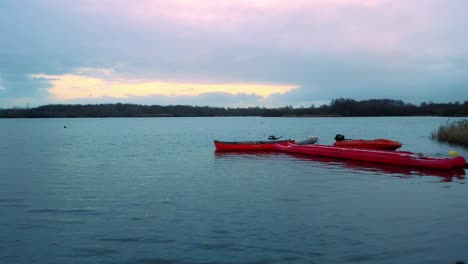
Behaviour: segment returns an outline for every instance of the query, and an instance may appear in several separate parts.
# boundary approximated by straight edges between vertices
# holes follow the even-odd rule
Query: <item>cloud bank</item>
[[[116,73],[111,70],[105,69],[87,69],[79,69],[73,74],[54,75],[38,74],[31,75],[31,78],[44,80],[50,83],[51,87],[47,89],[51,100],[55,102],[66,101],[76,101],[82,99],[98,99],[113,98],[126,100],[130,98],[147,97],[174,97],[174,99],[186,97],[198,97],[202,96],[218,94],[222,96],[251,95],[257,98],[265,98],[275,94],[283,94],[297,88],[297,86],[289,85],[261,84],[249,84],[245,83],[229,84],[218,83],[212,84],[204,84],[138,80],[133,80],[126,78],[119,77]]]
[[[239,103],[274,106],[293,105],[308,105],[312,102],[325,101],[340,97],[360,99],[375,98],[395,98],[410,102],[467,100],[468,71],[468,23],[464,17],[468,3],[463,1],[417,0],[411,1],[391,0],[293,0],[289,1],[269,0],[250,1],[242,0],[223,1],[157,0],[105,0],[101,1],[83,0],[68,2],[53,0],[22,1],[4,0],[0,4],[0,108],[24,103],[73,102],[127,100],[152,103],[166,102],[214,105],[224,101],[227,105]]]

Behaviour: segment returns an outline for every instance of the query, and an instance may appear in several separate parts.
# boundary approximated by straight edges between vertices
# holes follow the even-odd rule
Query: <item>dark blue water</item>
[[[446,155],[451,149],[468,158],[468,149],[439,143],[431,140],[429,134],[449,119],[429,117],[404,118],[161,118],[113,119],[0,119],[0,263],[355,263],[454,263],[459,260],[468,261],[468,186],[462,172],[437,172],[273,153],[249,154],[215,153],[212,140],[257,140],[272,135],[301,139],[311,135],[319,136],[321,144],[331,144],[336,133],[344,134],[349,138],[390,138],[404,143],[403,150],[422,152],[433,155]]]

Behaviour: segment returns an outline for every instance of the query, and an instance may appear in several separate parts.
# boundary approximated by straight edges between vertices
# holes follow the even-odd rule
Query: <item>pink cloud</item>
[[[158,40],[167,40],[163,45],[182,51],[165,58],[166,53],[158,54],[158,50],[140,49],[134,53],[145,52],[155,60],[164,60],[169,64],[175,63],[185,65],[204,63],[209,66],[213,61],[234,50],[232,61],[254,61],[263,55],[270,58],[272,54],[288,58],[354,56],[362,57],[371,56],[378,59],[385,58],[415,58],[455,56],[464,51],[467,41],[452,41],[462,35],[464,28],[453,15],[456,11],[456,6],[433,0],[416,0],[409,2],[401,0],[227,0],[209,1],[179,0],[141,0],[137,1],[123,0],[80,0],[73,8],[73,13],[103,21],[114,30],[124,24],[121,32],[130,32],[130,38],[136,36],[143,43],[152,43],[159,47]],[[139,56],[146,57],[146,53]]]
[[[332,8],[338,8],[354,6],[368,8],[379,6],[384,0],[292,0],[288,1],[278,0],[221,0],[205,1],[183,0],[146,0],[132,1],[122,0],[104,1],[82,0],[81,8],[87,11],[102,13],[116,12],[121,16],[131,17],[135,19],[146,19],[154,17],[164,17],[183,22],[208,22],[232,20],[239,21],[245,19],[251,12],[265,11],[272,12],[276,14],[287,13],[292,11],[301,9],[316,10],[322,10]]]
[[[317,53],[358,51],[385,52],[394,52],[404,48],[402,44],[409,33],[414,32],[413,27],[424,29],[430,22],[422,21],[418,15],[408,14],[404,7],[408,3],[386,0],[296,0],[287,1],[275,0],[232,0],[204,1],[180,0],[102,1],[84,0],[80,10],[88,13],[113,16],[124,19],[141,27],[151,28],[163,25],[172,28],[180,38],[207,37],[219,39],[240,45],[256,45],[273,47],[285,52],[298,53]]]

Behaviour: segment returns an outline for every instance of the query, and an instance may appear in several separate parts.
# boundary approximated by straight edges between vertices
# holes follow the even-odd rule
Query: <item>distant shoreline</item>
[[[114,104],[96,104],[92,105],[68,104],[45,105],[33,108],[18,108],[0,109],[0,118],[101,118],[124,117],[235,117],[307,117],[379,117],[402,116],[434,116],[457,117],[468,117],[468,101],[449,103],[423,103],[418,106],[398,100],[388,99],[374,99],[358,101],[351,99],[334,99],[329,105],[294,108],[290,106],[275,108],[256,107],[240,108],[179,105],[164,106],[158,105]]]
[[[439,117],[462,118],[468,118],[468,116],[452,116],[430,115],[400,115],[378,116],[350,116],[330,115],[326,115],[292,116],[291,115],[285,116],[254,116],[242,115],[236,116],[230,115],[232,116],[48,116],[32,117],[28,116],[14,117],[10,117],[0,116],[0,119],[70,119],[87,118],[91,119],[102,118],[184,118],[191,117],[195,118],[200,117],[208,118],[227,117],[225,118],[234,117],[250,117],[273,118],[338,118],[369,117],[380,117],[384,118],[389,117]]]

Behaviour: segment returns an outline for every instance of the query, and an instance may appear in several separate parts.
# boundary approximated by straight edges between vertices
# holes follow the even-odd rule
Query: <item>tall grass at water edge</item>
[[[447,121],[445,125],[441,125],[437,131],[432,132],[432,138],[439,141],[443,141],[451,143],[461,144],[467,146],[468,146],[468,119],[463,119],[465,120],[451,121],[452,122]]]

